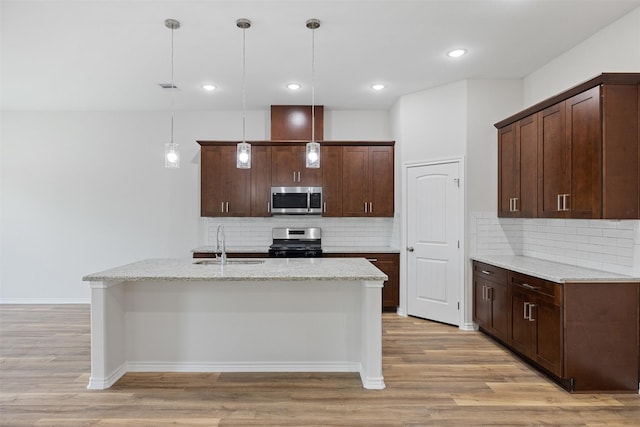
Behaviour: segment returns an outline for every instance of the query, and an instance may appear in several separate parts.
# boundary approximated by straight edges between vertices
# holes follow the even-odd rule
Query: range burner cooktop
[[[322,256],[321,238],[321,228],[310,227],[312,228],[274,228],[272,231],[273,242],[269,249],[269,256],[274,257],[318,257]]]

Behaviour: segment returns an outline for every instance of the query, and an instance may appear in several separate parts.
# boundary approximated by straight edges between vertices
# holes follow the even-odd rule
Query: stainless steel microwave
[[[322,214],[322,187],[271,187],[271,214],[318,215]]]

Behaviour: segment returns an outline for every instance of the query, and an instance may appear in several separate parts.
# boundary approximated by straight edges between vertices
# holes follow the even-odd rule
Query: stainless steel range
[[[269,249],[269,256],[272,257],[322,257],[321,234],[321,229],[316,227],[310,227],[308,228],[273,228],[272,232],[273,242]]]

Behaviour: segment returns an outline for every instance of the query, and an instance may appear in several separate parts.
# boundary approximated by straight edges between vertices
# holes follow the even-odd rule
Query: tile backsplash
[[[205,245],[216,245],[216,230],[219,224],[224,225],[227,246],[237,248],[263,247],[267,249],[272,242],[272,228],[279,227],[322,227],[322,243],[324,247],[333,246],[368,247],[385,246],[397,247],[399,243],[399,225],[396,218],[327,218],[311,216],[279,216],[270,218],[203,218],[204,230],[203,240]]]
[[[481,255],[522,255],[635,276],[640,276],[640,220],[585,220],[563,219],[518,219],[498,218],[495,213],[477,213],[471,213],[469,228],[471,254]]]

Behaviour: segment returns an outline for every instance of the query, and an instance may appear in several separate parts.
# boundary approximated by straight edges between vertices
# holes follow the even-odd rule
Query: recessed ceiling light
[[[385,85],[383,84],[374,84],[370,87],[374,90],[379,91],[385,88]]]
[[[297,83],[291,83],[287,85],[287,88],[291,90],[297,90],[301,88],[301,85]]]
[[[465,49],[455,49],[450,51],[449,51],[447,55],[450,57],[455,58],[461,57],[467,53],[467,50]]]
[[[203,84],[202,87],[203,89],[208,91],[212,91],[216,89],[216,86],[212,84]]]

